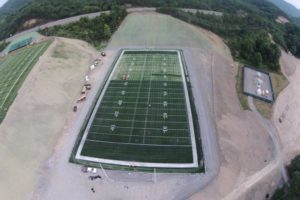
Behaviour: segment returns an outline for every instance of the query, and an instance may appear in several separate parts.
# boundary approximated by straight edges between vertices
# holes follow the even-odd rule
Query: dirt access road
[[[285,159],[285,163],[288,164],[296,155],[300,154],[300,119],[299,115],[300,111],[300,104],[299,100],[300,96],[300,90],[299,86],[300,82],[300,60],[296,58],[292,55],[282,51],[282,56],[280,61],[282,70],[287,77],[290,83],[281,93],[278,97],[274,107],[274,111],[272,120],[278,130],[281,142],[283,149],[283,154]],[[279,118],[281,118],[281,122],[280,124]]]
[[[31,32],[35,32],[47,28],[60,25],[65,25],[74,22],[79,21],[80,19],[84,17],[92,19],[102,14],[108,14],[111,12],[109,11],[100,11],[102,12],[98,12],[80,15],[59,20],[51,22],[41,25],[35,27],[18,33],[10,37],[5,40],[6,42],[10,42],[17,38],[21,37]],[[155,11],[156,8],[147,8],[139,7],[137,8],[128,8],[127,11],[128,13],[133,12],[140,12]]]

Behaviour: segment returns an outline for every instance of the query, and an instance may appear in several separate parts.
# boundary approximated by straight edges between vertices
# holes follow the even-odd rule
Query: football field
[[[17,95],[17,93],[23,82],[38,59],[44,52],[47,49],[51,42],[47,41],[29,47],[25,47],[6,56],[0,60],[0,123],[4,118],[10,106]]]
[[[184,168],[191,168],[198,167],[198,160],[193,121],[185,74],[180,51],[172,50],[124,50],[119,57],[110,75],[84,128],[84,132],[76,153],[76,159],[87,161],[120,165],[147,167]]]

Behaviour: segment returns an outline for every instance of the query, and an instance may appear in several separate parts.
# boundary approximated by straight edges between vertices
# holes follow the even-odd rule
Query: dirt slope
[[[299,115],[300,111],[300,104],[299,100],[300,96],[300,90],[299,86],[300,82],[300,60],[291,55],[286,53],[287,52],[282,51],[281,64],[283,70],[287,76],[290,83],[279,96],[274,107],[273,121],[277,128],[280,134],[280,138],[282,143],[283,148],[283,152],[286,158],[286,163],[289,163],[292,158],[300,153],[300,119]],[[281,123],[279,122],[279,118],[281,118]]]
[[[7,199],[22,200],[32,192],[39,173],[39,169],[44,161],[51,155],[54,146],[64,127],[68,115],[71,111],[72,105],[81,88],[84,75],[87,70],[93,54],[96,52],[85,43],[80,41],[65,39],[55,39],[55,40],[33,69],[19,91],[19,93],[2,124],[0,126],[0,157],[1,161],[0,170],[0,199]]]

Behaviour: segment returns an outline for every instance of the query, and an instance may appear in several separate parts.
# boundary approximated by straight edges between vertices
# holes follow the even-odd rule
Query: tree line
[[[32,19],[36,19],[40,22],[44,23],[50,21],[64,18],[78,15],[88,13],[96,12],[106,10],[110,10],[116,5],[115,1],[103,0],[50,0],[31,0],[30,2],[18,11],[12,14],[6,16],[0,20],[0,40],[4,39],[22,30],[27,29],[23,25],[25,22]]]
[[[86,18],[82,18],[77,22],[72,23],[65,25],[55,26],[38,31],[42,34],[48,36],[56,36],[72,38],[79,39],[83,40],[95,46],[95,47],[99,47],[103,41],[107,40],[111,37],[112,33],[116,30],[126,16],[127,14],[125,7],[116,6],[112,8],[112,9],[110,14],[102,14],[92,19]]]
[[[297,157],[293,159],[290,165],[289,167],[288,165],[288,171],[290,180],[289,183],[290,185],[285,184],[282,188],[278,189],[274,194],[271,199],[274,200],[299,200],[300,198],[300,155],[297,156]]]
[[[212,31],[224,38],[226,42],[230,48],[233,56],[237,59],[246,64],[252,65],[266,69],[276,71],[280,69],[279,61],[280,55],[280,51],[277,45],[272,42],[267,32],[259,28],[264,24],[257,23],[253,17],[248,15],[247,16],[243,13],[239,13],[240,17],[236,14],[226,14],[225,12],[223,16],[208,15],[197,12],[196,14],[182,11],[182,10],[171,8],[161,8],[158,12],[169,14],[180,19],[188,22],[202,27]]]

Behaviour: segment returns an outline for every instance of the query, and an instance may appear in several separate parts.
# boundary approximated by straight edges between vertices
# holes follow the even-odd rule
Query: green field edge
[[[106,74],[105,78],[98,91],[86,116],[78,135],[71,153],[69,160],[70,163],[98,168],[102,168],[112,170],[119,170],[137,172],[152,172],[163,173],[201,173],[205,171],[204,168],[202,152],[201,141],[198,141],[197,138],[200,138],[200,130],[197,113],[196,113],[193,95],[191,93],[191,83],[187,81],[188,90],[191,106],[194,125],[196,145],[197,149],[197,153],[199,164],[199,168],[164,168],[142,167],[132,167],[121,165],[101,163],[95,162],[76,159],[76,153],[84,133],[84,131],[92,114],[95,105],[104,88],[104,86],[107,82],[117,62],[123,51],[130,50],[133,49],[120,49],[111,65],[109,70]],[[180,54],[184,68],[185,77],[188,77],[187,69],[182,50],[178,49],[171,49],[174,50],[180,51]],[[162,50],[171,50],[169,49],[157,49],[157,51]],[[140,49],[135,49],[138,50]]]
[[[17,92],[13,92],[8,98],[6,101],[7,107],[8,109],[6,110],[0,109],[0,124],[2,123],[5,118],[10,106],[11,106],[16,97],[17,97],[19,89],[20,89],[23,83],[29,74],[30,72],[37,62],[40,56],[44,54],[45,50],[46,51],[53,41],[53,39],[49,39],[51,40],[44,41],[40,43],[35,44],[29,48],[33,48],[36,44],[37,45],[44,43],[48,43],[36,57],[35,59],[31,61],[30,67],[28,67],[28,68],[19,79],[19,80],[15,86],[14,87],[14,91],[18,91]],[[17,50],[13,52],[14,54],[18,52],[20,50]]]

